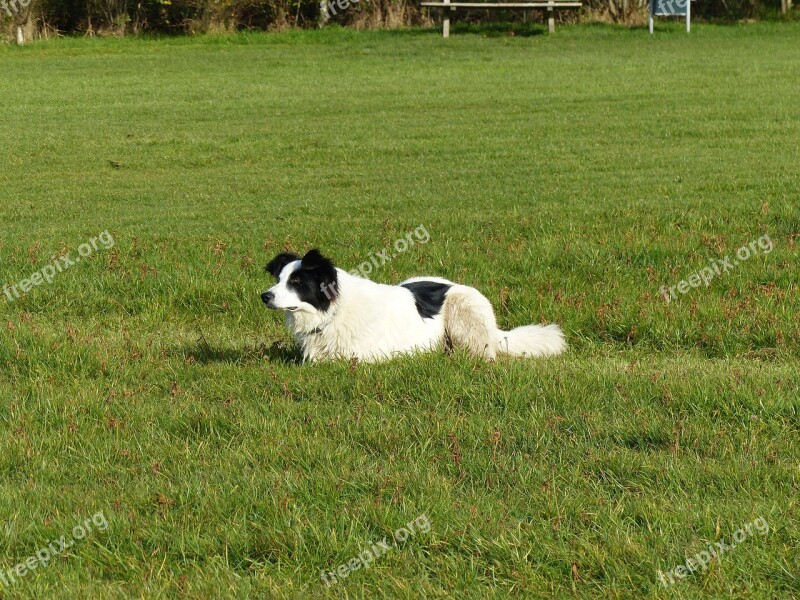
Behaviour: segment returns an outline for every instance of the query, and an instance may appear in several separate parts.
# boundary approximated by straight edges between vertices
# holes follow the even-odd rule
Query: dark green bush
[[[350,0],[347,8],[325,16],[319,0],[32,0],[24,7],[20,4],[23,0],[5,0],[11,10],[0,10],[0,31],[7,40],[14,40],[18,29],[25,39],[63,34],[84,35],[124,35],[146,33],[199,33],[230,32],[245,29],[267,30],[291,27],[316,27],[328,22],[357,27],[394,27],[430,23],[429,15],[419,7],[419,0]],[[762,17],[779,13],[781,0],[703,0],[692,4],[693,15],[701,18],[731,20]],[[633,24],[641,23],[647,18],[648,0],[585,0],[584,17]],[[500,19],[517,21],[527,19],[519,10],[504,13],[475,10],[459,14],[459,20],[474,23]],[[580,15],[570,13],[562,16],[571,20],[581,19]],[[541,19],[541,15],[536,13],[530,18]],[[8,2],[16,1],[16,8]]]

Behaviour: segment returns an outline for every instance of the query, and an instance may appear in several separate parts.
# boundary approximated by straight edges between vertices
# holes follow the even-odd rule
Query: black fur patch
[[[410,290],[414,296],[416,307],[418,312],[422,318],[432,318],[440,313],[447,292],[451,286],[450,284],[441,283],[429,281],[421,281],[404,284],[401,286]]]
[[[300,257],[294,254],[288,253],[281,253],[276,256],[265,268],[265,270],[278,280],[281,272],[286,265],[299,259]]]
[[[297,294],[300,300],[309,304],[322,311],[327,311],[332,301],[336,299],[338,292],[337,288],[338,280],[336,269],[332,261],[322,255],[317,249],[308,252],[302,259],[300,267],[291,273],[286,286]]]

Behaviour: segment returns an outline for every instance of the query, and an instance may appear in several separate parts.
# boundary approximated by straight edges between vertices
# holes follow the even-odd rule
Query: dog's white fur
[[[274,294],[273,308],[286,310],[286,324],[301,346],[306,360],[317,361],[345,358],[371,362],[385,360],[398,355],[432,350],[448,345],[463,348],[477,356],[493,359],[499,354],[518,356],[543,356],[560,354],[567,348],[559,325],[530,325],[516,328],[508,332],[498,330],[490,301],[474,288],[433,277],[418,277],[407,280],[398,285],[384,285],[356,276],[337,268],[338,285],[336,297],[327,311],[321,311],[312,305],[301,301],[287,285],[290,275],[301,266],[299,260],[286,265],[281,271],[278,283],[268,291]],[[419,281],[450,284],[440,313],[431,318],[422,318],[417,310],[413,293],[400,285]]]

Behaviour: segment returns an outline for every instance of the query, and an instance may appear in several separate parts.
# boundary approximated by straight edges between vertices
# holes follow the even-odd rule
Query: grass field
[[[64,536],[75,544],[0,589],[0,595],[17,598],[217,597],[692,598],[800,598],[800,323],[800,173],[800,55],[796,52],[800,24],[697,25],[690,36],[662,21],[658,34],[600,26],[562,27],[553,35],[500,36],[459,33],[443,41],[438,31],[360,32],[337,30],[158,40],[65,39],[23,47],[0,47],[5,89],[0,114],[0,284],[16,285],[107,230],[114,240],[28,292],[0,298],[0,574]],[[382,364],[302,364],[278,314],[264,310],[258,295],[272,284],[262,267],[279,250],[318,247],[351,270],[421,224],[431,235],[372,272],[372,279],[392,283],[420,273],[443,276],[478,287],[493,301],[503,328],[541,321],[563,324],[571,350],[558,359],[481,362],[461,354],[430,354]],[[666,587],[657,577],[761,517],[769,532],[754,532],[706,567]],[[320,578],[415,519],[431,524],[329,588]],[[767,235],[773,244],[668,303],[659,293]],[[107,524],[80,539],[76,526],[100,513]]]

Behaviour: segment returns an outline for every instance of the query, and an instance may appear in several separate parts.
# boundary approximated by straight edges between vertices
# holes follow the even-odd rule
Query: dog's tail
[[[450,344],[454,347],[462,347],[476,355],[490,359],[494,359],[498,353],[514,356],[543,356],[560,354],[567,348],[563,333],[558,325],[529,325],[516,328],[508,332],[498,329],[491,304],[488,299],[473,288],[454,285],[448,292],[443,308],[445,330]]]
[[[497,352],[514,356],[546,356],[562,354],[566,349],[567,345],[561,328],[554,323],[549,325],[530,325],[518,327],[507,332],[498,330]]]

